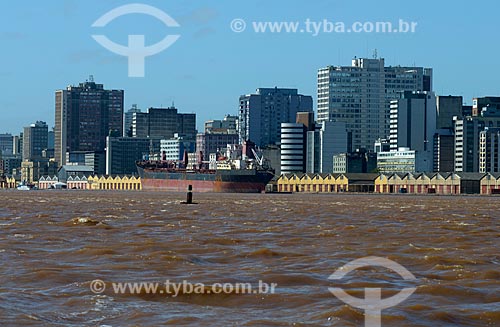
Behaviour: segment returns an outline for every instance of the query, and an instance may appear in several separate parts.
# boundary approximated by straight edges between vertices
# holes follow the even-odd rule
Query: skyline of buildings
[[[9,174],[16,170],[38,169],[37,173],[29,172],[30,178],[39,177],[51,169],[49,163],[52,157],[60,168],[66,164],[91,166],[96,174],[135,174],[134,162],[145,158],[160,159],[164,150],[167,160],[183,160],[185,151],[199,162],[223,156],[229,145],[251,141],[275,159],[272,164],[283,172],[338,173],[342,170],[365,170],[376,156],[370,155],[377,140],[386,140],[390,151],[378,151],[379,163],[377,171],[390,172],[454,171],[463,172],[495,172],[499,170],[498,132],[495,128],[500,128],[500,97],[473,98],[473,106],[463,106],[463,96],[436,96],[432,90],[433,68],[386,66],[384,59],[354,58],[350,67],[330,66],[318,70],[318,99],[316,120],[312,96],[300,94],[296,88],[257,88],[256,93],[239,96],[238,115],[227,114],[222,118],[205,121],[203,133],[196,130],[196,113],[180,113],[173,105],[166,108],[151,107],[144,113],[136,104],[124,113],[124,90],[105,89],[104,85],[95,83],[92,77],[85,82],[55,92],[55,110],[56,124],[52,132],[45,122],[38,121],[26,127],[20,135],[0,134],[1,168]],[[13,168],[21,157],[22,165]]]

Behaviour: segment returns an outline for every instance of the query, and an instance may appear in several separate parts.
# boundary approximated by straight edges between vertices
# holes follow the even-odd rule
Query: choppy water
[[[198,205],[186,206],[179,203],[185,198],[182,194],[58,191],[21,192],[3,191],[0,195],[0,325],[5,326],[235,326],[364,326],[363,311],[346,305],[331,294],[327,288],[340,286],[356,297],[364,297],[364,287],[382,286],[386,298],[411,285],[396,274],[382,268],[365,268],[351,273],[339,283],[327,279],[338,268],[352,260],[367,256],[385,257],[400,263],[416,276],[417,291],[403,303],[383,311],[382,326],[500,326],[500,198],[468,197],[345,195],[284,195],[194,194]],[[275,294],[183,294],[175,298],[160,294],[118,295],[109,290],[111,282],[162,282],[168,279],[177,283],[187,279],[190,283],[265,282],[278,284]],[[102,295],[93,294],[89,287],[93,279],[105,280],[108,288]]]

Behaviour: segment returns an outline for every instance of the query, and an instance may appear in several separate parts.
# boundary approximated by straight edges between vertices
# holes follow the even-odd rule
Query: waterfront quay
[[[500,194],[500,174],[496,173],[419,173],[369,174],[313,174],[301,173],[299,174],[283,174],[277,179],[275,190],[279,192],[288,193],[341,193],[347,192],[356,193],[369,193],[392,194],[397,193],[420,194],[438,194],[445,195],[478,194],[485,195]]]

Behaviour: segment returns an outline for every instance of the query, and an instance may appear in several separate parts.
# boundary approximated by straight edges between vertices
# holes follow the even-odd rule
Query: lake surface
[[[416,287],[416,291],[405,301],[382,311],[382,326],[500,326],[500,198],[463,196],[358,195],[194,194],[195,205],[183,205],[184,194],[133,192],[38,191],[34,192],[0,191],[0,326],[364,326],[364,311],[345,304],[329,291],[329,287],[339,287],[355,297],[364,298],[365,288],[381,287],[384,298],[392,296],[404,288]],[[163,282],[168,280],[174,283],[249,283],[255,286],[260,282],[277,284],[274,294],[241,294],[233,291],[222,294],[182,292],[175,297],[168,294],[135,294],[114,292],[113,282]],[[350,261],[369,256],[387,258],[402,265],[417,278],[409,282],[393,271],[378,267],[365,267],[349,273],[341,280],[330,280],[329,276]],[[92,292],[93,280],[104,280],[106,289],[99,294]]]

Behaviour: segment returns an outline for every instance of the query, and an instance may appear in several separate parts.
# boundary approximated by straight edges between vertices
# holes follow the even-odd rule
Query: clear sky
[[[20,133],[22,127],[39,120],[47,121],[52,126],[54,122],[54,91],[83,82],[91,75],[107,88],[125,89],[125,111],[134,103],[143,109],[154,106],[169,106],[173,100],[181,112],[195,112],[198,116],[198,129],[205,120],[222,118],[225,113],[237,114],[239,95],[254,92],[257,87],[293,87],[303,94],[316,96],[316,69],[329,65],[350,65],[352,57],[372,57],[375,48],[388,65],[414,65],[434,68],[434,89],[438,95],[462,95],[469,104],[473,96],[500,95],[500,52],[498,15],[500,3],[493,0],[460,1],[346,0],[273,0],[220,1],[166,0],[122,1],[116,0],[59,0],[45,1],[35,0],[11,1],[1,0],[0,5],[0,111],[0,132]],[[308,33],[254,33],[250,23],[254,21],[304,21],[308,18],[313,21],[342,21],[348,24],[358,21],[389,21],[397,23],[400,18],[418,23],[415,34],[325,33],[314,36]],[[104,34],[114,42],[126,45],[129,34],[144,34],[148,46],[171,34],[181,35],[178,41],[165,51],[146,59],[145,78],[128,78],[127,59],[106,50],[92,38],[91,34]],[[168,28],[154,17],[140,14],[122,16],[102,28],[91,27],[95,20],[113,8],[135,2],[152,5],[167,13],[181,25],[177,28]],[[230,24],[236,17],[247,21],[247,30],[241,33],[232,32]]]

